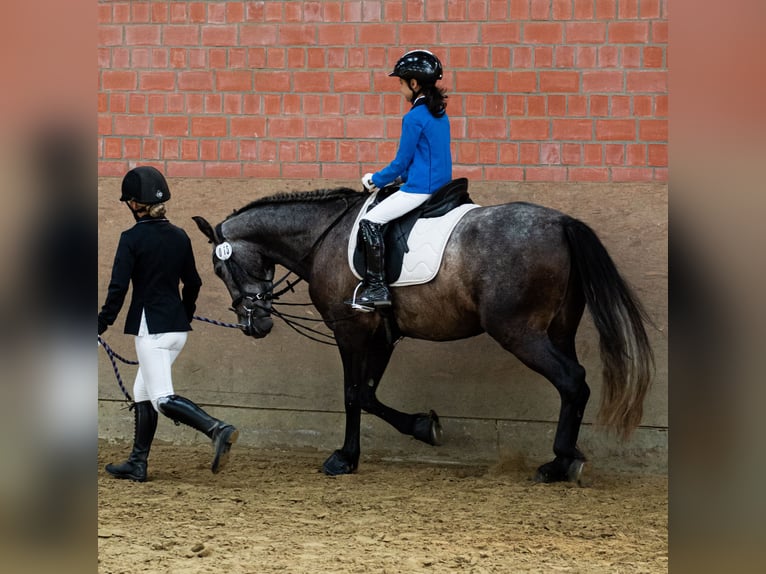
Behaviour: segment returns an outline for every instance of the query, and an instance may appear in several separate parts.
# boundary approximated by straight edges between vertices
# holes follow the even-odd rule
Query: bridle
[[[218,224],[215,228],[215,236],[221,241],[215,248],[216,257],[223,263],[240,295],[232,301],[232,307],[229,309],[238,314],[237,307],[241,306],[245,313],[246,323],[237,325],[247,334],[252,334],[254,330],[253,320],[256,309],[260,309],[265,312],[266,316],[277,315],[294,328],[294,323],[267,304],[278,299],[282,295],[289,291],[294,291],[293,287],[304,279],[300,277],[292,282],[287,279],[293,272],[289,271],[276,282],[247,273],[240,264],[233,260],[231,246],[223,234],[222,226],[225,221]],[[346,201],[345,207],[315,240],[305,254],[297,262],[302,263],[313,254],[327,235],[357,202]],[[238,277],[250,277],[257,282],[267,285],[265,290],[253,292],[240,289],[241,282]],[[275,294],[273,290],[283,282],[288,284]],[[228,246],[228,250],[219,248],[225,244]]]

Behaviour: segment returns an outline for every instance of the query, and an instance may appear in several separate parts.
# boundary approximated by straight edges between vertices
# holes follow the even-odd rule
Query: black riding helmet
[[[422,84],[433,84],[442,78],[443,74],[443,69],[440,61],[432,52],[425,50],[413,50],[403,55],[397,62],[393,70],[388,76],[398,77],[408,81],[412,77]]]
[[[150,205],[164,202],[170,199],[170,193],[168,185],[165,178],[160,171],[153,167],[149,166],[139,166],[129,171],[124,177],[122,183],[120,201],[125,201],[132,200],[142,204]]]

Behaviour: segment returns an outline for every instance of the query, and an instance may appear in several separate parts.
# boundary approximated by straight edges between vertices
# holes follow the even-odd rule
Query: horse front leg
[[[323,462],[323,470],[326,475],[333,476],[353,473],[357,468],[360,455],[360,442],[361,408],[360,389],[364,374],[364,353],[354,352],[340,346],[344,375],[345,434],[343,447],[335,452]]]

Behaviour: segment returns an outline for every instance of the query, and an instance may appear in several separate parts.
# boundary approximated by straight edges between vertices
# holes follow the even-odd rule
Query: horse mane
[[[332,189],[322,189],[303,192],[282,192],[252,201],[243,207],[234,211],[229,217],[233,217],[258,206],[269,204],[306,202],[318,202],[329,201],[339,199],[360,198],[366,195],[350,188],[343,187]]]

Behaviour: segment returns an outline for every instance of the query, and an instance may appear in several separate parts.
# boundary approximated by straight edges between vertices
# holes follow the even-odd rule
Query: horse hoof
[[[423,413],[416,415],[416,419],[413,430],[413,437],[426,443],[435,446],[440,446],[442,443],[442,428],[437,414],[432,410],[427,414]]]
[[[335,476],[354,473],[358,465],[348,462],[340,450],[336,450],[323,464],[322,468],[324,473],[329,476]]]
[[[577,459],[571,463],[567,472],[568,480],[571,482],[575,482],[578,486],[583,487],[582,477],[583,469],[584,471],[585,461]]]

